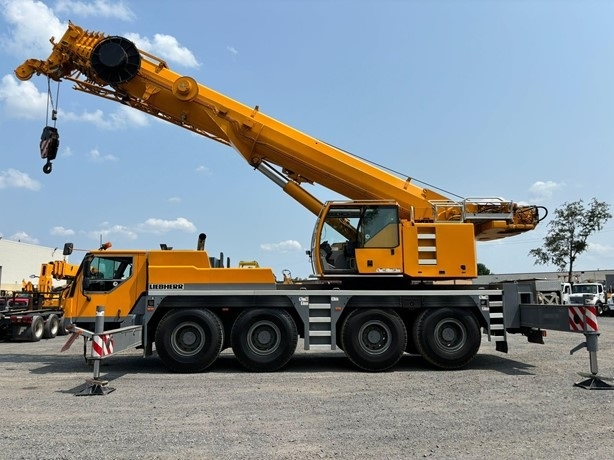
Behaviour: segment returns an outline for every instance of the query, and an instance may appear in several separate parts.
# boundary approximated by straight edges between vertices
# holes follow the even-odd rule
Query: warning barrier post
[[[108,381],[100,379],[100,365],[102,357],[109,353],[107,339],[104,334],[104,306],[96,306],[96,312],[94,333],[91,339],[92,343],[93,379],[86,379],[86,384],[85,388],[75,395],[82,396],[105,395],[116,389],[108,387]]]
[[[585,373],[579,372],[578,374],[587,378],[584,380],[573,385],[575,386],[591,390],[614,390],[614,386],[606,382],[606,380],[614,380],[610,377],[598,376],[598,364],[597,360],[598,342],[599,333],[598,328],[596,307],[591,305],[569,307],[570,323],[570,329],[583,332],[586,340],[570,350],[570,355],[585,347],[589,353],[589,365],[590,373]]]

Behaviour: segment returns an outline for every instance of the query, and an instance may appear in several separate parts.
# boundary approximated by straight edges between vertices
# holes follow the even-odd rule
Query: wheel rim
[[[435,343],[438,348],[447,352],[454,352],[460,350],[465,345],[467,338],[466,329],[462,322],[456,319],[451,318],[447,318],[438,323],[434,331],[434,335]]]
[[[362,349],[370,354],[376,355],[386,352],[390,346],[390,337],[392,336],[390,328],[383,322],[378,320],[373,320],[362,325],[359,331],[358,338],[359,344]]]
[[[250,350],[257,355],[264,356],[271,354],[277,350],[281,343],[281,332],[278,326],[272,322],[267,320],[263,320],[255,323],[249,328],[247,335],[247,344]]]
[[[193,356],[199,353],[205,346],[205,331],[200,325],[195,322],[187,322],[178,325],[173,332],[171,338],[171,344],[176,353],[185,357]]]
[[[42,335],[44,329],[44,325],[42,321],[37,321],[32,328],[34,335],[37,336]]]

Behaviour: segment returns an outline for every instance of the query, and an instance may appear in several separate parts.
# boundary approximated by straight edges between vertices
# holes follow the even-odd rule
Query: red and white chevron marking
[[[47,158],[48,149],[52,139],[50,137],[49,139],[41,140],[40,144],[41,156],[43,158]]]
[[[108,334],[104,334],[102,335],[96,335],[93,337],[92,352],[92,357],[102,357],[107,356],[113,353],[113,340],[112,335]]]
[[[598,328],[596,308],[595,306],[572,306],[568,308],[569,316],[569,324],[570,330],[578,332],[598,332]]]

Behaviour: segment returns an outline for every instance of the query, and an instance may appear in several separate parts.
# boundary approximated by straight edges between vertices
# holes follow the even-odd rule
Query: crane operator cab
[[[311,255],[314,272],[321,275],[384,274],[402,274],[403,268],[402,252],[400,246],[400,224],[398,206],[392,201],[376,202],[349,202],[327,202],[319,216],[314,233]]]

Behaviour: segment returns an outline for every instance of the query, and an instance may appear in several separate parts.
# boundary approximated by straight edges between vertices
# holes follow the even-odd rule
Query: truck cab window
[[[83,287],[84,291],[108,292],[114,289],[126,280],[132,276],[132,270],[133,264],[132,257],[115,256],[113,257],[93,257],[85,262],[84,266],[85,270],[83,281]]]

